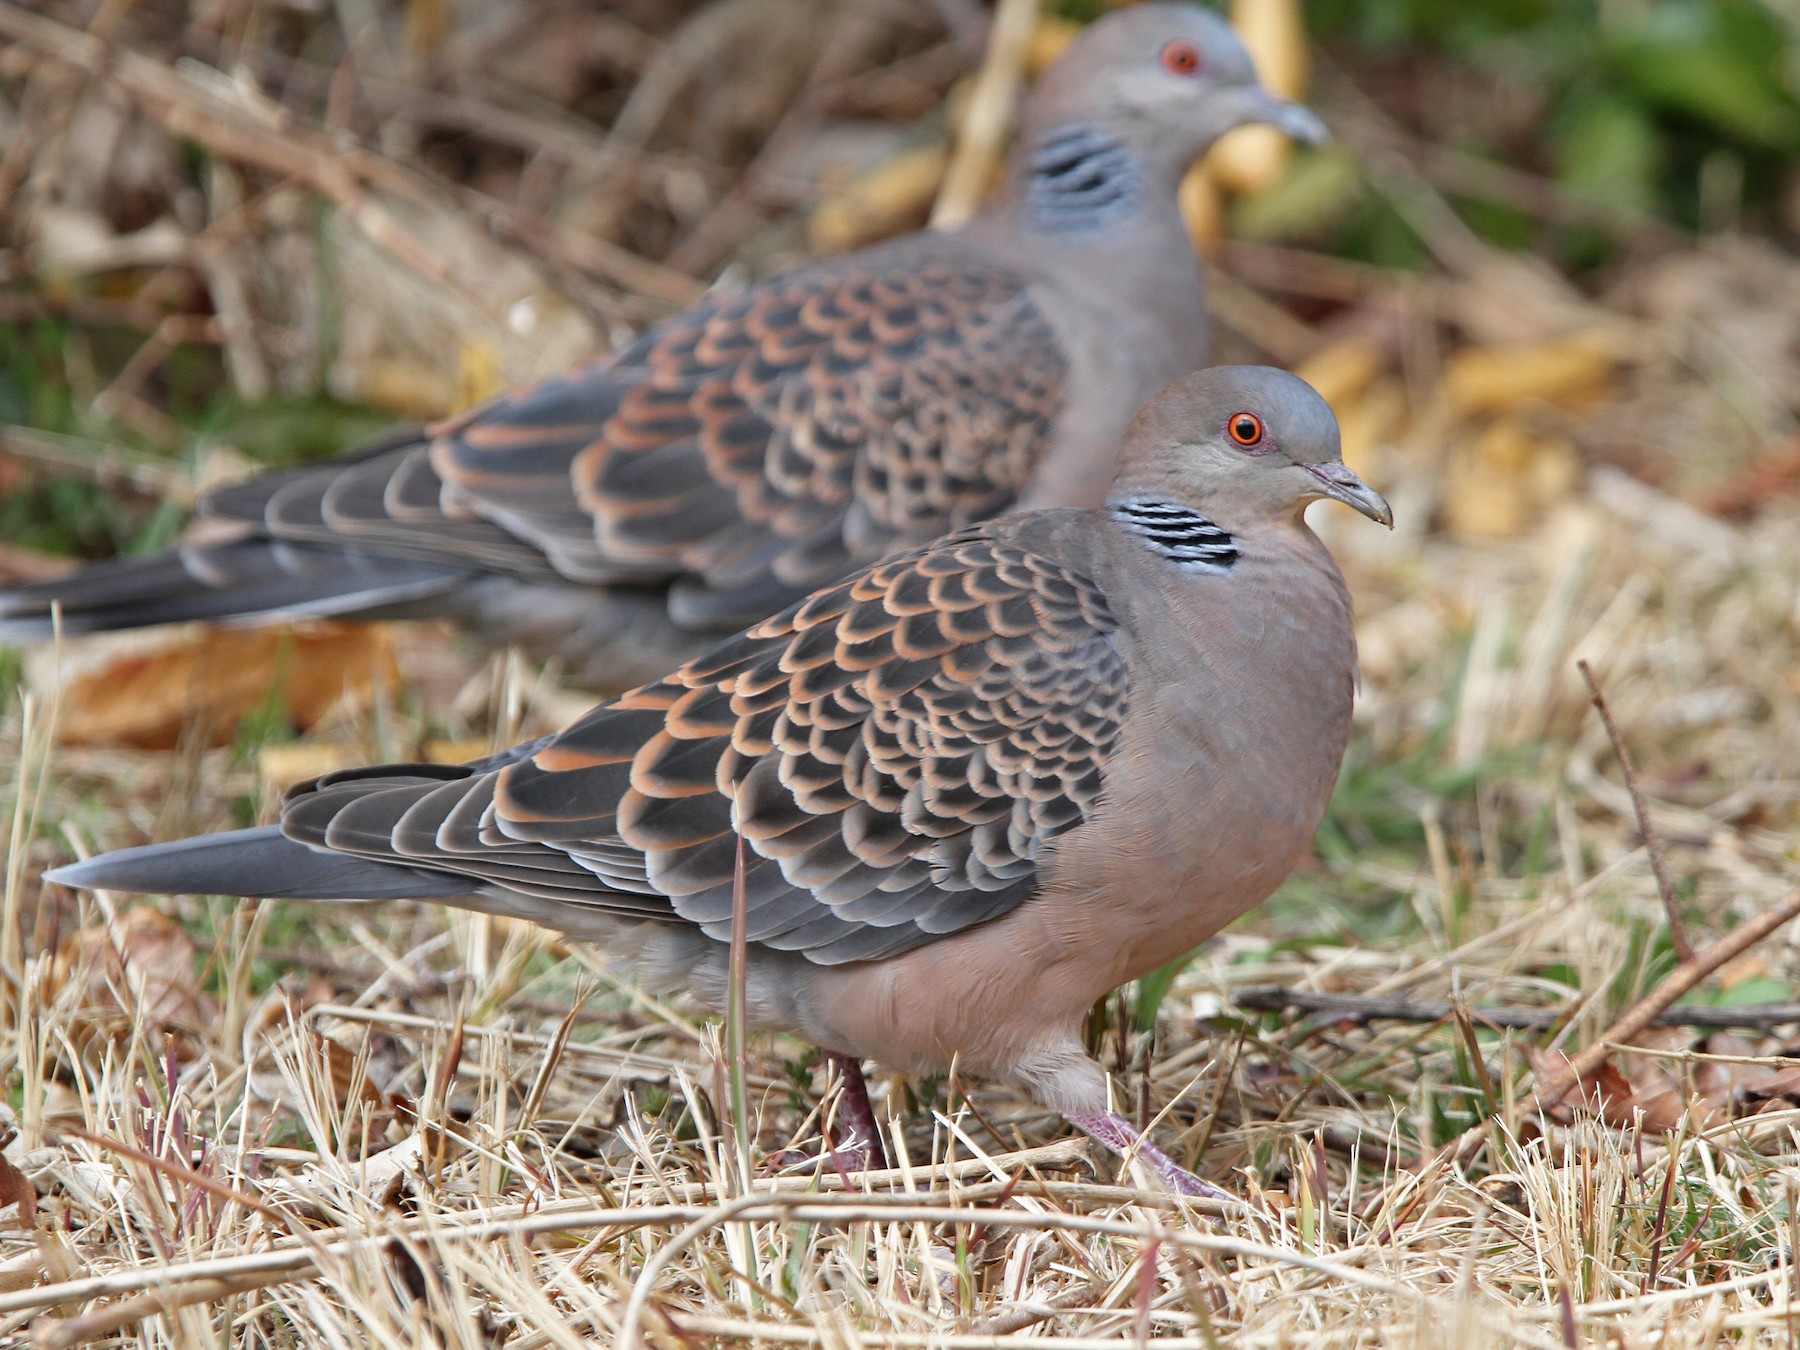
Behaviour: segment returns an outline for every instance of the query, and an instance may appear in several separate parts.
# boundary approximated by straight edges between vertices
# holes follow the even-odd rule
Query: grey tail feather
[[[0,593],[0,641],[44,640],[53,634],[52,603],[62,606],[62,632],[76,634],[140,628],[185,621],[236,621],[343,615],[375,616],[386,607],[425,601],[450,591],[468,575],[464,568],[266,539],[256,538],[92,565],[61,577]]]
[[[265,826],[110,852],[46,872],[45,879],[77,889],[163,894],[235,895],[262,898],[334,900],[451,899],[468,895],[475,883],[456,875],[321,851],[284,836],[278,826]]]

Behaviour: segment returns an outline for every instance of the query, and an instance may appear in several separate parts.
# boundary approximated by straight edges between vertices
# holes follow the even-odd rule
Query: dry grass
[[[1403,526],[1393,537],[1317,510],[1358,596],[1365,678],[1351,760],[1316,858],[1278,896],[1173,976],[1108,1005],[1094,1030],[1123,1104],[1243,1205],[1184,1208],[1070,1142],[1055,1118],[975,1082],[886,1083],[893,1174],[773,1176],[784,1150],[816,1149],[832,1105],[803,1045],[752,1036],[738,1112],[721,1030],[614,983],[599,958],[530,929],[420,907],[309,907],[69,896],[36,877],[68,854],[233,824],[269,807],[254,754],[53,748],[53,680],[3,711],[0,805],[12,825],[0,935],[0,1068],[18,1133],[6,1152],[38,1194],[37,1224],[0,1217],[0,1343],[247,1346],[701,1344],[920,1346],[1170,1344],[1472,1346],[1792,1344],[1800,1138],[1779,1035],[1653,1032],[1584,1085],[1585,1107],[1528,1110],[1531,1091],[1665,980],[1676,962],[1630,799],[1575,664],[1591,662],[1637,764],[1696,946],[1773,905],[1793,887],[1800,759],[1800,511],[1788,493],[1794,262],[1729,239],[1650,263],[1598,300],[1468,239],[1405,164],[1381,159],[1381,182],[1439,257],[1435,273],[1405,279],[1302,254],[1226,248],[1218,292],[1228,355],[1302,359],[1344,414],[1349,452],[1394,498]],[[526,201],[545,162],[572,176],[580,215],[481,244],[558,283],[557,334],[619,332],[674,302],[718,254],[758,265],[786,250],[783,161],[744,151],[633,158],[710,40],[682,27],[632,57],[609,133],[462,94],[412,109],[532,142],[524,163],[489,154],[485,192]],[[367,337],[410,397],[434,321],[479,334],[434,385],[489,382],[545,351],[507,337],[511,275],[481,263],[490,292],[410,269],[492,204],[429,179],[437,161],[363,147],[273,135],[225,89],[135,62],[112,71],[157,119],[211,98],[208,153],[252,176],[299,144],[280,184],[215,215],[205,275],[220,294],[298,236],[291,198],[312,190],[346,208],[326,230],[389,312],[428,292],[424,338]],[[411,634],[403,663],[431,692],[337,720],[315,734],[353,754],[556,724],[570,703],[547,685],[475,668],[437,632]],[[819,40],[777,106],[734,109],[753,136],[804,149],[807,107],[845,99],[905,122],[938,105],[959,44],[907,22],[853,79]],[[1267,986],[1451,1003],[1452,1015],[1423,1023],[1244,1013],[1235,996]],[[1800,953],[1785,930],[1706,980],[1700,1000],[1766,1003],[1800,996]],[[267,297],[201,336],[264,368],[305,336]],[[13,53],[41,105],[84,94],[43,32]],[[1,174],[30,212],[59,190],[30,150]],[[128,423],[168,432],[123,375],[102,388]],[[1480,1008],[1553,1009],[1550,1030],[1496,1032]],[[1339,308],[1316,329],[1272,303],[1296,289]],[[410,108],[403,70],[371,75],[368,98]],[[1488,1121],[1480,1146],[1448,1159],[1441,1146]]]
[[[1089,1173],[1053,1119],[977,1085],[889,1085],[900,1174],[873,1185],[766,1180],[767,1158],[818,1143],[817,1105],[799,1045],[752,1040],[746,1176],[717,1031],[614,986],[590,953],[558,949],[545,935],[440,912],[171,903],[200,959],[99,897],[74,903],[27,880],[62,840],[16,852],[4,931],[33,938],[5,954],[5,1059],[21,1134],[12,1152],[44,1197],[40,1231],[10,1230],[0,1248],[0,1336],[34,1325],[51,1345],[112,1333],[123,1344],[281,1344],[614,1342],[629,1323],[652,1343],[761,1337],[770,1343],[977,1346],[1009,1333],[1071,1346],[1151,1335],[1197,1344],[1561,1341],[1787,1339],[1796,1110],[1706,1078],[1693,1036],[1663,1043],[1660,1062],[1706,1098],[1671,1135],[1579,1117],[1543,1127],[1520,1113],[1537,1047],[1582,1047],[1669,969],[1660,905],[1627,798],[1572,663],[1592,660],[1649,785],[1690,920],[1704,939],[1769,905],[1790,887],[1795,784],[1770,768],[1800,761],[1790,676],[1800,540],[1790,516],[1727,527],[1660,498],[1656,525],[1600,494],[1571,495],[1539,529],[1501,545],[1334,529],[1360,599],[1368,673],[1351,767],[1319,865],[1186,968],[1160,1003],[1154,1040],[1128,1034],[1119,1009],[1105,1042],[1123,1100],[1160,1113],[1160,1133],[1248,1203],[1211,1219]],[[45,708],[9,712],[13,809],[82,846],[133,837],[170,770],[167,756],[45,754]],[[1268,985],[1571,1010],[1554,1033],[1477,1034],[1455,1024],[1356,1026],[1231,1014],[1233,990]],[[188,827],[222,824],[249,776],[212,751],[192,765]],[[1407,1168],[1492,1107],[1503,1128],[1465,1167]],[[1793,986],[1800,964],[1784,933],[1724,978]],[[126,948],[122,967],[95,937],[110,930]]]

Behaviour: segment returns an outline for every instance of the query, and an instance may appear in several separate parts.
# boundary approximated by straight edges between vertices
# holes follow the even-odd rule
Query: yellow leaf
[[[492,346],[479,340],[463,341],[460,349],[456,385],[456,405],[451,412],[461,412],[489,401],[504,390],[505,380],[498,355]]]
[[[1386,365],[1386,358],[1380,346],[1364,338],[1349,338],[1333,344],[1317,352],[1294,367],[1293,373],[1311,385],[1332,407],[1341,418]]]
[[[1267,89],[1284,98],[1298,101],[1306,94],[1310,72],[1310,61],[1300,0],[1233,0],[1230,10],[1230,21],[1251,56],[1258,78]]]
[[[1036,78],[1059,57],[1074,37],[1081,31],[1082,25],[1072,20],[1054,15],[1039,15],[1026,49],[1025,70],[1028,78]]]
[[[1240,126],[1229,132],[1214,145],[1204,160],[1208,173],[1221,190],[1239,196],[1254,196],[1270,189],[1281,179],[1287,168],[1292,151],[1292,144],[1285,135],[1271,127],[1260,125]]]
[[[949,158],[949,145],[940,142],[905,149],[848,182],[819,201],[808,222],[809,240],[820,251],[837,252],[861,246],[923,224],[943,177]]]
[[[1608,344],[1597,338],[1576,338],[1559,341],[1462,348],[1446,362],[1441,389],[1452,410],[1466,417],[1502,412],[1528,399],[1566,405],[1598,391],[1617,367],[1617,356]]]
[[[1446,520],[1453,530],[1471,538],[1498,539],[1518,536],[1544,517],[1547,509],[1575,488],[1581,469],[1576,451],[1565,440],[1541,435],[1514,420],[1504,419],[1490,425],[1456,451],[1446,471],[1444,501]]]
[[[433,764],[456,765],[483,758],[494,752],[494,746],[489,740],[473,738],[449,739],[445,737],[426,740],[422,748],[425,761]]]
[[[1178,192],[1178,204],[1185,227],[1196,250],[1208,254],[1223,234],[1224,212],[1222,199],[1202,160],[1191,166],[1182,180]]]
[[[360,702],[399,681],[391,633],[382,625],[319,624],[287,630],[202,629],[171,641],[157,640],[146,650],[127,649],[97,668],[75,675],[61,693],[58,737],[64,744],[113,744],[149,749],[173,749],[188,726],[195,725],[211,745],[227,744],[244,716],[276,697],[291,724],[304,730],[346,698]]]
[[[1309,61],[1300,0],[1234,0],[1229,16],[1251,56],[1260,80],[1267,89],[1287,99],[1303,98],[1309,76]],[[1231,131],[1216,144],[1205,161],[1214,180],[1223,190],[1236,195],[1254,195],[1270,188],[1283,175],[1292,151],[1290,139],[1272,127],[1248,126]]]
[[[279,792],[284,792],[300,783],[354,766],[360,760],[356,750],[350,746],[301,742],[261,747],[257,760],[258,775],[263,783]]]
[[[367,762],[366,754],[354,746],[303,742],[263,747],[258,756],[258,773],[262,783],[282,793],[300,783]],[[429,739],[420,748],[419,760],[435,764],[463,764],[489,755],[494,748],[487,739]]]
[[[1382,447],[1391,444],[1400,431],[1406,410],[1406,400],[1402,382],[1395,376],[1387,376],[1377,380],[1358,396],[1347,401],[1339,415],[1342,459],[1358,475],[1370,476],[1378,471],[1377,456]]]
[[[71,1017],[66,1024],[82,1040],[104,1026],[122,1031],[136,1015],[155,1025],[202,1021],[212,1010],[196,979],[194,944],[180,924],[147,903],[135,903],[111,923],[82,928],[63,941],[53,959],[44,996],[46,1003],[62,997]]]

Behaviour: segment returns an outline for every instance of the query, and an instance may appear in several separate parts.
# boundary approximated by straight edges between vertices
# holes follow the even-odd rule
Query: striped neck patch
[[[1184,570],[1221,575],[1227,573],[1240,558],[1232,536],[1209,519],[1184,504],[1168,499],[1139,497],[1112,502],[1108,507],[1113,520],[1150,550]]]
[[[1143,174],[1135,156],[1121,140],[1092,126],[1074,123],[1051,130],[1032,150],[1025,196],[1031,218],[1039,227],[1055,233],[1080,233],[1112,225],[1136,213],[1143,191]]]

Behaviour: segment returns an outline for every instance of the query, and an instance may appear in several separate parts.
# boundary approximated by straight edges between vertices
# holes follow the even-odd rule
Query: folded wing
[[[426,433],[400,437],[344,459],[258,478],[210,494],[201,512],[238,527],[227,555],[184,549],[0,596],[0,620],[19,636],[44,631],[54,601],[71,631],[140,626],[176,618],[244,619],[310,613],[425,612],[467,578],[496,574],[532,582],[649,587],[665,595],[673,624],[688,630],[728,630],[756,620],[881,555],[1002,512],[1016,501],[1048,447],[1061,405],[1066,361],[1023,276],[938,235],[798,270],[695,306],[615,356],[502,398]],[[402,564],[384,581],[382,559]]]
[[[716,939],[729,937],[741,836],[750,940],[829,964],[892,955],[1006,912],[1035,891],[1045,844],[1093,813],[1126,708],[1129,678],[1112,637],[1116,624],[1095,584],[1066,566],[973,531],[879,565],[788,610],[665,679],[627,694],[503,764],[442,769],[402,766],[334,775],[297,791],[284,806],[282,828],[290,838],[349,855],[469,877],[474,883],[629,917],[696,924]]]

